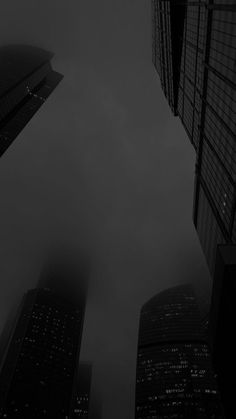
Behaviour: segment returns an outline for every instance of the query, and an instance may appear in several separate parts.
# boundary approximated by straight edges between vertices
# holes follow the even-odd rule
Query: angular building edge
[[[52,53],[35,47],[25,46],[9,46],[0,48],[0,57],[2,65],[0,71],[0,156],[4,153],[48,98],[63,78],[63,75],[58,72],[53,70],[51,64]]]

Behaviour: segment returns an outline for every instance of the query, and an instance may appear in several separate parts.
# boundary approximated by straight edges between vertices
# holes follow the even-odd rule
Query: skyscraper
[[[72,403],[71,414],[70,418],[73,419],[80,418],[84,419],[88,419],[89,417],[90,394],[91,388],[92,369],[92,365],[88,363],[82,362],[79,365],[79,370],[74,382],[74,389]]]
[[[235,144],[236,126],[235,122],[236,106],[236,74],[235,69],[236,47],[236,7],[235,2],[228,0],[207,0],[196,2],[189,0],[152,0],[153,20],[153,62],[160,76],[162,87],[174,114],[179,116],[191,142],[196,150],[196,169],[193,220],[211,273],[214,273],[217,244],[236,243],[236,222],[235,218],[236,206],[236,169]]]
[[[0,48],[0,60],[1,64],[0,71],[0,156],[3,154],[46,100],[62,79],[62,75],[54,71],[51,66],[50,62],[54,54],[35,47],[22,45],[5,46]]]
[[[55,270],[51,268],[44,272],[37,288],[27,292],[23,300],[19,315],[11,337],[9,341],[0,375],[0,416],[4,418],[50,418],[67,419],[69,415],[75,372],[78,366],[86,298],[86,288],[84,284],[84,278],[76,278],[80,288],[81,292],[77,295],[74,287],[75,281],[70,282],[72,271],[68,270],[66,276],[66,270],[59,266]]]
[[[136,384],[136,419],[147,419],[152,417],[158,419],[172,419],[176,418],[185,419],[215,418],[223,419],[223,414],[211,362],[210,354],[200,316],[192,288],[187,285],[173,288],[158,294],[144,305],[141,311],[138,347]]]
[[[236,246],[228,245],[223,245],[218,247],[217,252],[217,261],[214,280],[212,296],[212,300],[209,326],[210,330],[212,353],[214,368],[218,376],[219,387],[227,419],[232,419],[235,415],[235,400],[236,384],[235,380],[236,370],[235,360],[236,344],[232,334],[235,327],[236,310],[235,305],[236,285],[235,281],[236,273]]]
[[[204,54],[202,69],[202,101],[199,132],[199,141],[197,154],[194,208],[194,222],[211,272],[214,273],[217,244],[235,243],[236,237],[236,223],[235,225],[236,199],[235,176],[236,172],[235,159],[235,146],[236,126],[235,122],[236,108],[236,74],[235,69],[236,47],[235,35],[236,25],[236,4],[225,0],[221,2],[208,3],[206,7]]]
[[[186,10],[183,3],[168,0],[164,1],[152,0],[152,57],[153,63],[160,77],[162,88],[174,115],[177,115],[179,85],[180,77],[180,69],[184,22],[185,14]]]

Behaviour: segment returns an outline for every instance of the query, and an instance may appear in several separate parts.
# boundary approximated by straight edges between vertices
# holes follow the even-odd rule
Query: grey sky
[[[86,245],[92,258],[90,295],[88,300],[81,358],[93,361],[95,371],[93,388],[101,391],[104,408],[103,419],[133,419],[134,403],[136,351],[139,314],[140,307],[149,298],[166,287],[189,281],[194,282],[202,295],[209,287],[209,277],[192,222],[192,206],[194,163],[194,152],[178,119],[173,117],[161,90],[159,80],[151,62],[150,2],[146,0],[73,0],[69,1],[49,0],[7,0],[1,5],[0,32],[2,42],[26,41],[36,43],[55,52],[54,68],[62,72],[66,77],[0,161],[0,185],[1,195],[0,218],[0,273],[1,281],[0,304],[0,327],[4,324],[7,314],[26,289],[34,285],[38,278],[41,254],[51,242],[60,241],[73,246]]]

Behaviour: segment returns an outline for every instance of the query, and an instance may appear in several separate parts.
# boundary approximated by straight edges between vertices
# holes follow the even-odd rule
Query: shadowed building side
[[[236,148],[235,144],[236,132],[235,116],[236,112],[236,74],[235,70],[236,48],[236,3],[230,0],[209,0],[197,2],[189,0],[184,1],[178,0],[167,1],[163,0],[153,0],[153,62],[159,74],[163,90],[168,99],[171,108],[180,118],[191,142],[196,151],[196,169],[194,199],[193,219],[210,272],[214,274],[217,244],[236,243]],[[174,32],[181,47],[174,49],[172,45]],[[182,16],[181,20],[171,18],[171,7],[176,9],[175,16]],[[178,93],[173,94],[174,90]]]
[[[0,48],[0,59],[1,63],[0,74],[0,156],[3,154],[43,104],[53,91],[61,80],[63,76],[52,69],[50,62],[54,54],[35,47],[20,45],[13,45]]]
[[[220,2],[212,1],[207,2],[205,9],[205,27],[204,56],[202,65],[203,71],[203,87],[201,91],[202,100],[201,115],[199,131],[199,140],[196,169],[194,208],[194,221],[212,276],[215,268],[217,244],[236,243],[236,221],[235,217],[236,207],[236,126],[235,122],[236,108],[236,74],[235,70],[236,48],[236,3],[224,0]]]
[[[181,7],[176,7],[176,2],[168,0],[162,1],[152,0],[152,57],[153,63],[160,77],[162,88],[174,115],[177,115],[178,91],[180,72],[181,55],[183,40],[183,35],[185,12],[184,1]]]
[[[55,274],[53,278],[54,287],[50,287],[52,274],[51,269],[47,285],[45,276],[40,282],[41,287],[27,292],[24,298],[18,320],[9,343],[0,375],[0,416],[4,418],[50,418],[54,417],[64,419],[69,418],[71,400],[75,373],[78,365],[86,300],[84,289],[78,303],[68,298],[68,294],[63,295],[61,284],[57,293],[55,286]],[[70,278],[64,277],[65,289],[69,287]]]
[[[194,294],[190,286],[179,286],[160,293],[143,306],[140,318],[136,382],[136,419],[146,419],[153,417],[159,419],[176,418],[187,419],[191,418],[196,419],[210,419],[214,418],[223,419],[223,414],[214,374],[212,369],[209,349],[205,339],[205,332],[202,327],[200,314],[196,302]]]
[[[235,400],[236,384],[235,380],[236,370],[235,360],[236,346],[233,336],[233,331],[235,327],[236,310],[235,305],[236,285],[235,281],[236,275],[236,245],[224,245],[217,248],[217,261],[213,285],[212,299],[209,328],[212,348],[212,355],[215,370],[218,376],[218,380],[226,417],[228,419],[235,417]]]
[[[178,90],[178,99],[177,112],[179,116],[191,143],[197,152],[199,143],[199,129],[201,116],[202,102],[203,78],[203,67],[206,33],[206,2],[195,2],[188,0],[185,3],[185,17],[183,27],[183,42],[180,69],[180,74]],[[174,1],[177,9],[183,7],[180,1]]]

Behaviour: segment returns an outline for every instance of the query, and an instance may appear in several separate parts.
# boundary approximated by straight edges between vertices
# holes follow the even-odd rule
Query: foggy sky
[[[87,248],[91,258],[91,277],[82,348],[82,359],[92,361],[94,365],[93,391],[100,391],[104,409],[103,419],[133,419],[134,410],[135,373],[139,309],[151,296],[167,287],[189,281],[193,282],[204,297],[210,285],[209,276],[192,221],[192,202],[195,155],[180,121],[172,115],[161,89],[158,77],[151,63],[151,14],[149,0],[73,0],[69,1],[49,0],[4,0],[1,5],[0,22],[1,42],[31,42],[55,52],[54,67],[66,77],[0,160],[0,187],[1,195],[0,218],[0,275],[1,279],[0,306],[0,324],[2,328],[8,314],[25,291],[36,284],[40,270],[41,256],[52,242],[63,242],[75,248],[81,246]]]

